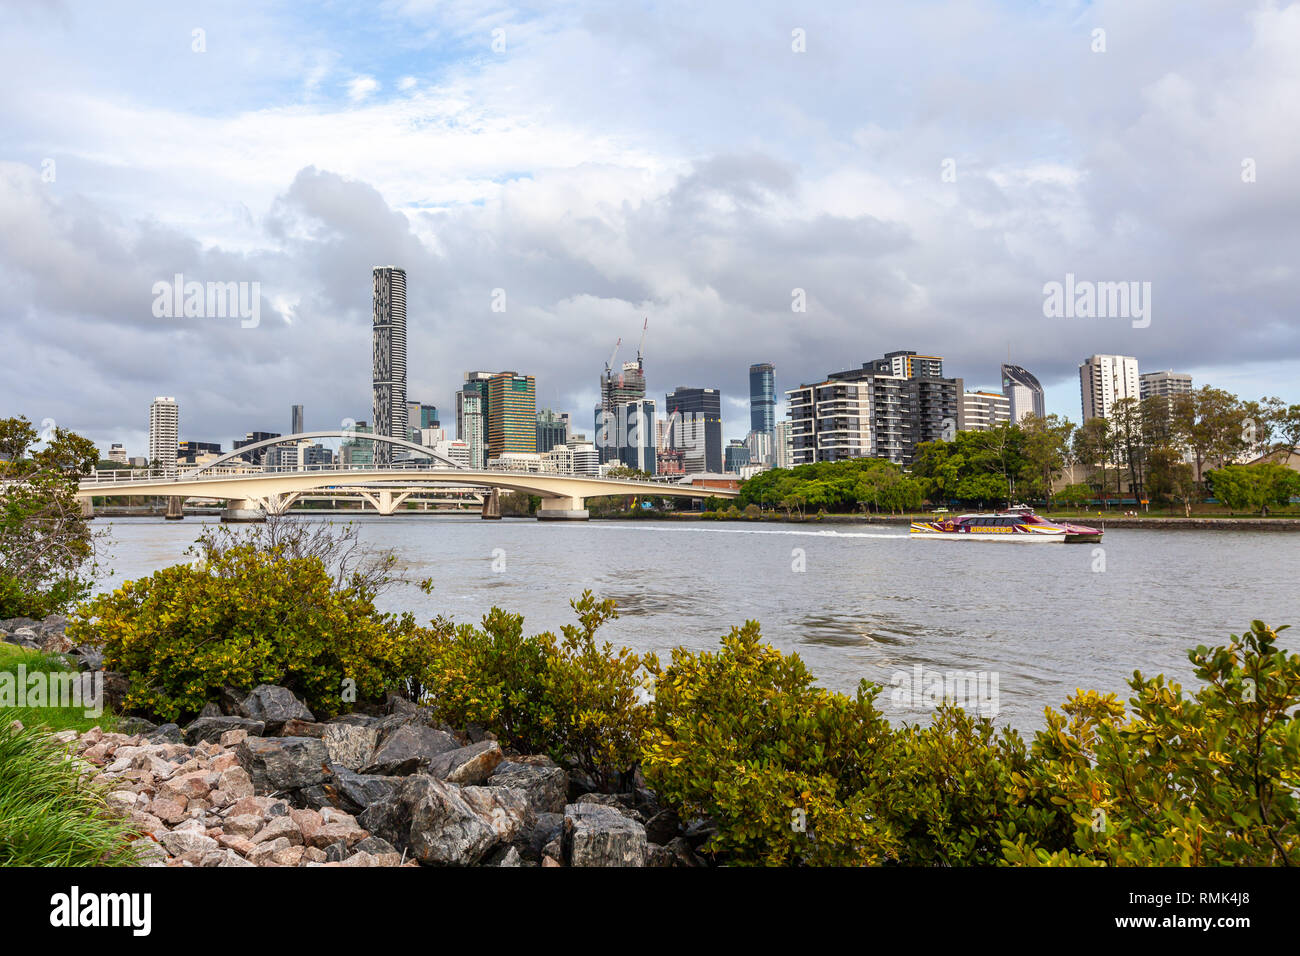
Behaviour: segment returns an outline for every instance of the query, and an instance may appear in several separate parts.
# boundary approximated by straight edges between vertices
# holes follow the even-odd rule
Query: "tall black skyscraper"
[[[720,408],[720,392],[716,389],[679,386],[674,392],[667,395],[665,407],[669,425],[667,440],[670,447],[683,450],[686,472],[698,472],[721,473],[723,468],[722,427]]]
[[[406,387],[406,274],[404,270],[393,266],[373,268],[373,335],[372,372],[373,394],[372,405],[374,434],[409,439]],[[392,463],[392,445],[376,442],[374,446],[374,459],[376,466]]]
[[[750,365],[749,375],[751,410],[751,431],[769,435],[774,432],[775,424],[776,394],[774,374],[774,367],[770,362]]]

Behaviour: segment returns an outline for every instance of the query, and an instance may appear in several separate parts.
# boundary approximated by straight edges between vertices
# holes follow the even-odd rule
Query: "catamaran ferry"
[[[1037,515],[1026,506],[1017,506],[994,514],[968,514],[949,519],[912,522],[909,536],[917,538],[968,540],[995,540],[1025,543],[1075,543],[1100,541],[1103,531],[1092,527],[1063,522],[1054,522]]]

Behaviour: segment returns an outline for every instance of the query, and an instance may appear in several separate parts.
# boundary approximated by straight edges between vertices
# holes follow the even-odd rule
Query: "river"
[[[405,576],[434,580],[432,594],[401,585],[381,597],[386,610],[412,609],[421,619],[444,613],[461,622],[474,622],[493,605],[524,614],[527,632],[555,630],[573,618],[567,602],[587,588],[617,601],[621,616],[601,631],[605,639],[665,657],[674,646],[711,650],[731,627],[755,618],[770,644],[801,655],[821,684],[848,692],[863,678],[889,687],[879,704],[892,720],[926,720],[927,706],[917,684],[957,673],[981,675],[979,703],[998,722],[1029,732],[1041,727],[1044,706],[1058,706],[1077,686],[1128,695],[1125,681],[1135,669],[1193,683],[1188,648],[1224,643],[1258,617],[1273,626],[1300,622],[1300,533],[1109,529],[1102,544],[1015,546],[999,542],[912,541],[903,526],[839,526],[835,531],[785,524],[628,522],[543,523],[527,519],[486,522],[476,517],[354,516],[363,542],[397,550]],[[182,560],[204,522],[138,518],[95,523],[109,529],[110,575],[100,582],[101,590]],[[1300,648],[1299,628],[1282,634],[1282,646]]]

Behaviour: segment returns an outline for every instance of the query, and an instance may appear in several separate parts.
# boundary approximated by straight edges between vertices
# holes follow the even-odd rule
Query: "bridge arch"
[[[459,470],[467,467],[434,452],[429,448],[407,440],[390,436],[341,430],[325,430],[299,433],[263,440],[242,446],[189,472],[192,476],[241,457],[247,452],[261,448],[309,439],[326,438],[347,438],[382,442],[416,451]]]

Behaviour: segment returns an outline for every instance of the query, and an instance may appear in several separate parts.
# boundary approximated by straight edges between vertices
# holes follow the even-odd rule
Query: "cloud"
[[[360,75],[351,79],[347,84],[348,96],[351,101],[355,103],[362,101],[379,89],[381,85],[372,75]]]

